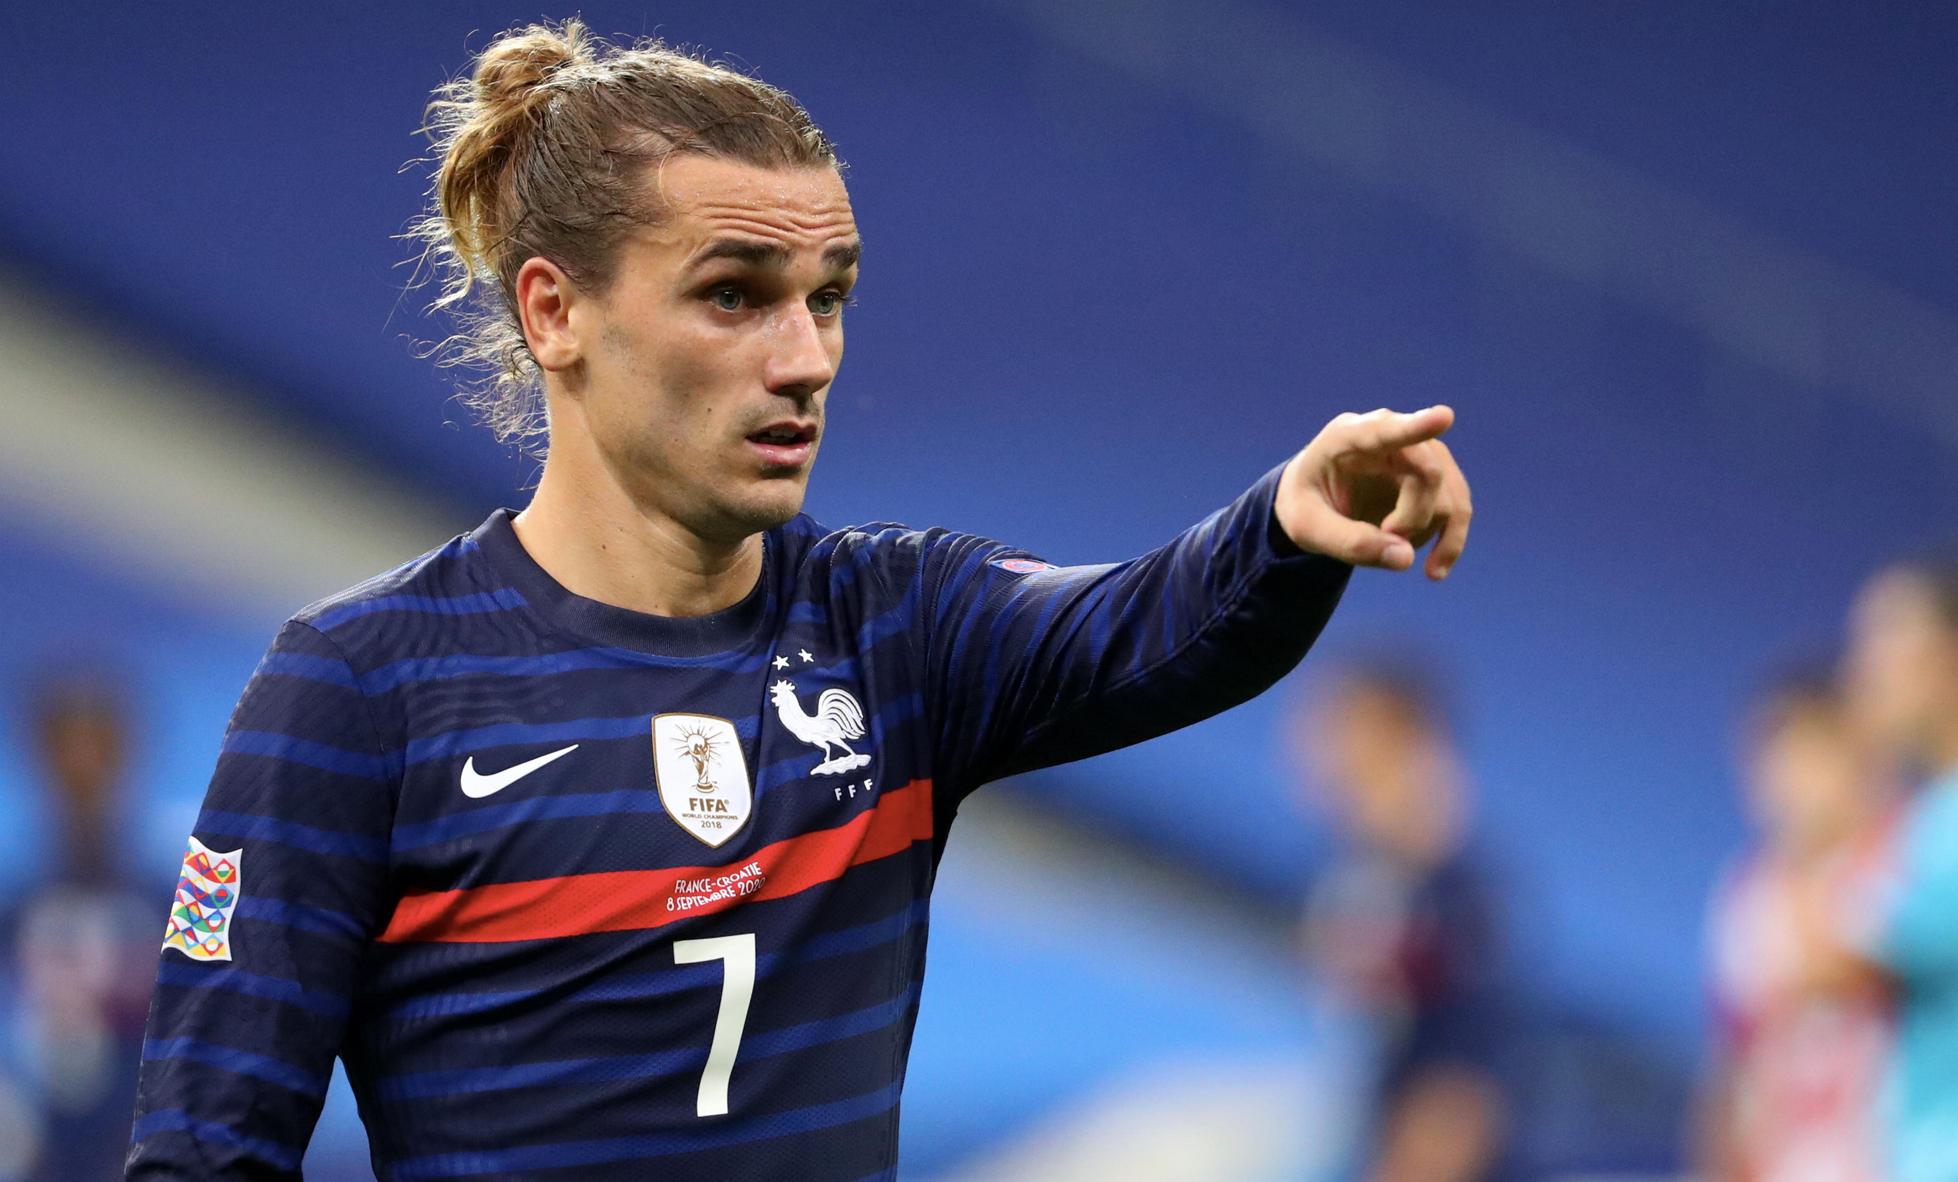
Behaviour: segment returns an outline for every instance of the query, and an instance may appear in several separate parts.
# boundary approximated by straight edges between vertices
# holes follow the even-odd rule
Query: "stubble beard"
[[[681,503],[671,504],[668,512],[678,524],[704,539],[732,545],[779,527],[794,519],[801,511],[806,491],[806,476],[759,477],[748,474],[723,473],[710,476],[697,475],[690,480],[691,490]],[[647,494],[657,496],[659,489],[650,487]],[[653,476],[650,483],[664,483]]]

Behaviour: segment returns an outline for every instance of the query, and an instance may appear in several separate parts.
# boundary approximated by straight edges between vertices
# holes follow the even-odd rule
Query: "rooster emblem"
[[[825,689],[818,695],[815,714],[806,713],[796,695],[793,683],[785,679],[777,682],[770,688],[770,695],[783,725],[800,740],[822,748],[825,759],[812,770],[815,775],[840,774],[868,765],[871,755],[856,753],[849,745],[849,741],[862,739],[865,734],[863,711],[857,700],[846,690],[834,687]],[[833,755],[832,748],[840,748],[843,755]]]

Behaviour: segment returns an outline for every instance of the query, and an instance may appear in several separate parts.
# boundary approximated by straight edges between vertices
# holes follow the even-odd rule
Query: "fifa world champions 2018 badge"
[[[197,961],[231,961],[231,922],[240,894],[242,883],[242,849],[225,852],[210,850],[192,835],[184,859],[162,948],[174,948]]]
[[[656,787],[667,813],[685,832],[712,848],[722,846],[745,826],[753,809],[753,791],[741,744],[733,723],[726,718],[692,713],[662,713],[651,719]]]

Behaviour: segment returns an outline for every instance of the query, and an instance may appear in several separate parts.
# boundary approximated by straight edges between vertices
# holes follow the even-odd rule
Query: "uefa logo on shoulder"
[[[990,565],[1010,573],[1023,575],[1043,572],[1058,569],[1052,564],[1036,559],[1019,557],[991,559]]]

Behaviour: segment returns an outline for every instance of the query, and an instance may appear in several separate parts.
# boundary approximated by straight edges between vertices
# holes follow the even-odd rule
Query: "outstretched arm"
[[[1150,554],[1116,565],[1054,568],[991,540],[936,531],[907,537],[919,564],[923,610],[918,621],[928,703],[938,735],[936,780],[953,799],[992,778],[1105,752],[1193,723],[1256,695],[1296,664],[1324,626],[1354,565],[1408,570],[1419,547],[1435,542],[1426,567],[1430,578],[1442,579],[1464,551],[1471,512],[1466,482],[1440,437],[1454,422],[1451,409],[1436,406],[1413,414],[1340,415],[1301,451],[1229,505]]]

